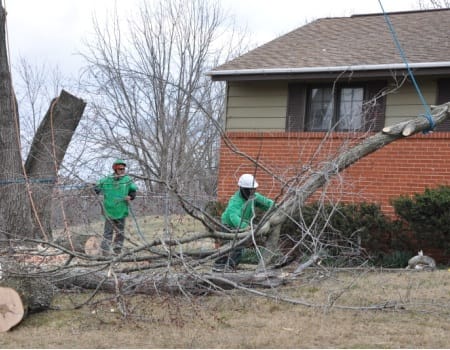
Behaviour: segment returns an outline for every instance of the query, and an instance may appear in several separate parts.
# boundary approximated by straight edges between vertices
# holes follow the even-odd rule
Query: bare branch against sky
[[[83,40],[93,33],[92,18],[94,14],[100,20],[111,14],[116,6],[122,15],[136,10],[143,0],[80,0],[76,1],[60,0],[4,0],[6,9],[8,13],[8,31],[13,65],[18,55],[36,61],[41,61],[51,66],[56,65],[65,73],[76,74],[82,63],[82,58],[77,54],[81,49]],[[293,0],[278,0],[275,7],[273,0],[220,0],[219,2],[237,22],[242,28],[246,28],[255,43],[261,44],[288,32],[310,21],[321,17],[340,16],[348,16],[359,13],[374,13],[381,12],[378,0],[363,1],[357,0],[316,0],[312,2]],[[419,0],[383,0],[382,4],[386,11],[404,11],[419,8]],[[145,0],[150,4],[155,0]]]

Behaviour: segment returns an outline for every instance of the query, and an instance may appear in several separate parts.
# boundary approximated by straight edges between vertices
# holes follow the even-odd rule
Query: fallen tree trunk
[[[185,273],[179,273],[169,274],[166,272],[157,273],[153,272],[141,272],[137,274],[116,273],[111,270],[107,272],[103,271],[94,272],[88,269],[75,269],[61,273],[54,281],[56,287],[63,289],[70,289],[75,287],[87,289],[92,289],[114,293],[119,290],[125,294],[138,294],[155,295],[163,293],[176,294],[184,293],[196,295],[201,294],[206,294],[221,289],[232,289],[240,286],[246,288],[274,288],[286,283],[286,275],[278,271],[266,271],[261,273],[247,272],[213,273],[201,273],[197,274]]]
[[[37,277],[30,277],[25,269],[24,271],[21,266],[11,261],[2,260],[0,263],[0,269],[1,273],[0,280],[0,332],[7,331],[19,323],[23,318],[29,314],[45,310],[50,307],[54,294],[55,287],[41,276]]]
[[[12,265],[19,266],[12,263],[7,265],[4,261],[0,266],[2,273],[0,281],[0,332],[8,331],[29,314],[45,310],[50,307],[56,288],[65,289],[79,288],[126,295],[142,294],[146,295],[177,294],[205,295],[220,290],[225,290],[237,288],[274,288],[286,283],[286,275],[276,271],[267,271],[263,273],[243,272],[223,273],[219,274],[209,273],[194,274],[186,273],[169,274],[165,272],[158,273],[150,272],[143,272],[132,274],[115,272],[111,269],[107,271],[98,271],[94,272],[90,269],[75,268],[61,271],[52,277],[53,283],[40,277],[32,278],[25,272],[10,269]]]
[[[332,178],[362,158],[395,141],[418,133],[430,131],[430,119],[418,117],[410,120],[386,127],[380,132],[368,137],[355,146],[339,154],[336,158],[329,161],[321,168],[314,171],[300,186],[290,188],[282,200],[270,211],[264,216],[260,224],[251,231],[243,231],[232,234],[221,232],[213,217],[200,208],[194,206],[182,196],[173,188],[166,184],[169,189],[178,195],[181,204],[188,214],[201,221],[209,230],[208,237],[216,239],[234,240],[238,239],[241,243],[246,242],[253,237],[257,238],[266,237],[265,249],[263,254],[264,260],[257,269],[264,269],[271,266],[279,250],[279,238],[282,225],[289,220],[296,221],[300,220],[301,209],[309,198]],[[437,106],[431,106],[431,117],[435,126],[440,124],[450,116],[450,102]],[[273,174],[256,160],[241,152],[222,134],[225,143],[232,151],[242,156],[266,172]],[[228,252],[231,248],[223,252]]]
[[[163,293],[174,294],[182,293],[193,294],[202,294],[214,292],[219,289],[246,288],[273,288],[289,282],[289,276],[295,276],[317,261],[318,257],[313,255],[310,260],[297,268],[294,274],[284,274],[279,271],[267,269],[261,273],[247,272],[239,272],[219,274],[188,270],[178,273],[168,273],[167,269],[161,270],[152,269],[133,273],[126,273],[115,271],[113,267],[105,268],[106,265],[96,265],[100,270],[93,270],[93,268],[79,268],[71,267],[52,274],[52,284],[59,288],[82,288],[114,293],[151,295]],[[405,126],[407,135],[414,129],[414,133],[427,130],[429,126],[429,121],[418,118],[408,123],[404,123],[397,129],[389,127],[389,134],[381,132],[369,137],[358,145],[339,155],[334,161],[329,163],[319,171],[310,176],[304,184],[288,193],[284,201],[272,212],[266,217],[266,221],[261,225],[257,227],[255,234],[267,235],[271,232],[278,232],[279,226],[289,219],[296,219],[299,211],[309,197],[332,177],[366,155],[404,136]],[[450,103],[432,109],[436,125],[449,116]],[[34,295],[30,304],[24,292],[17,293],[24,299],[26,305],[38,305],[38,309],[49,305],[48,299],[42,297],[38,303]],[[217,233],[217,237],[233,237],[243,242],[253,233],[244,232],[236,235],[232,234]],[[19,291],[19,286],[11,286],[9,282],[4,287]],[[156,240],[147,246],[153,246],[166,243]],[[32,291],[28,291],[29,295],[33,295]],[[26,309],[34,309],[27,306]]]
[[[266,246],[266,251],[277,251],[278,245],[279,227],[286,221],[291,219],[298,220],[301,211],[298,209],[305,205],[306,200],[310,197],[331,178],[350,166],[360,159],[397,140],[406,137],[422,132],[428,131],[430,127],[430,121],[425,118],[415,118],[408,121],[384,128],[382,132],[377,133],[365,139],[359,144],[338,155],[335,159],[327,163],[320,169],[313,174],[305,181],[303,185],[287,193],[285,200],[274,211],[269,214],[264,224],[257,228],[255,234],[264,235],[268,235],[274,233],[275,237],[266,240],[271,244]],[[450,116],[450,102],[437,106],[432,106],[432,116],[435,126],[441,123]],[[272,262],[270,260],[265,262],[266,266]]]

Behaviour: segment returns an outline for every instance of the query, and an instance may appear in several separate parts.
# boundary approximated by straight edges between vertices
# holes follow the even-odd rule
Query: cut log
[[[12,328],[20,322],[24,316],[25,312],[23,304],[19,294],[15,290],[11,288],[5,287],[0,287],[0,332],[5,332]]]
[[[387,126],[382,129],[382,131],[384,134],[397,135],[402,132],[405,127],[409,122],[409,120],[407,121],[401,122],[396,124]]]
[[[34,278],[28,277],[17,276],[15,277],[3,278],[0,282],[0,287],[14,289],[19,295],[22,301],[25,314],[37,312],[45,310],[49,308],[54,295],[54,286],[43,278],[39,277]]]
[[[96,256],[101,255],[101,244],[102,238],[97,236],[91,236],[86,242],[84,248],[84,250],[87,255]]]
[[[5,332],[20,322],[26,315],[48,309],[50,307],[54,294],[54,286],[45,279],[40,277],[32,278],[26,277],[26,271],[11,270],[11,266],[20,266],[13,263],[9,264],[1,263],[2,276],[0,283],[0,331]],[[5,269],[6,265],[10,268]]]
[[[99,255],[100,251],[101,238],[95,235],[83,234],[75,234],[68,236],[65,235],[58,237],[53,243],[65,249],[70,252],[80,253],[90,255]]]

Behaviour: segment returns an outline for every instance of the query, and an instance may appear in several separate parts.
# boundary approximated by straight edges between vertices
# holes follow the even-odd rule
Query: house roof
[[[406,68],[383,13],[377,14],[354,15],[349,17],[321,18],[277,38],[249,52],[213,69],[208,74],[217,80],[227,80],[234,76],[243,76],[317,73],[322,72],[391,70]],[[401,12],[391,12],[388,16],[406,58],[411,68],[440,69],[444,68],[450,70],[450,8],[445,9]]]

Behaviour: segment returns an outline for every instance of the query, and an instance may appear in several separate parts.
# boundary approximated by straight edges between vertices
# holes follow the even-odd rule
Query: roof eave
[[[217,70],[213,70],[206,73],[215,81],[242,80],[262,80],[285,79],[327,79],[334,78],[338,76],[348,75],[354,78],[359,77],[369,77],[392,76],[393,72],[407,71],[408,67],[414,70],[416,75],[425,75],[446,74],[450,73],[450,61],[444,61],[441,62],[409,63],[408,66],[403,63],[368,65],[335,66],[325,67],[280,68],[258,69]]]

